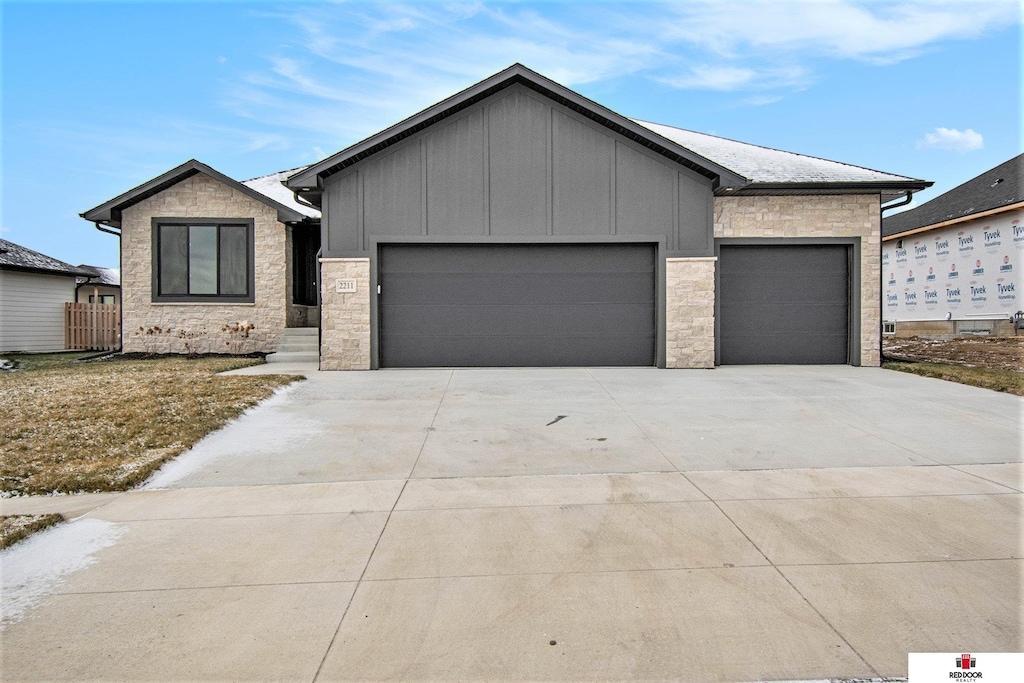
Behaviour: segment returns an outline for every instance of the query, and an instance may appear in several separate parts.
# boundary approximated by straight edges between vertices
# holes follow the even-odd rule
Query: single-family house
[[[295,328],[318,328],[321,369],[442,366],[648,365],[669,368],[709,368],[719,364],[772,363],[879,364],[880,205],[931,185],[926,181],[628,118],[517,64],[310,166],[239,182],[194,159],[82,214],[99,228],[120,235],[125,351],[184,351],[182,338],[206,340],[204,350],[275,351]]]
[[[84,272],[69,264],[6,240],[0,239],[0,352],[57,352],[65,350],[65,303],[75,301],[77,278],[85,276]]]
[[[966,335],[1013,336],[1020,323],[1014,320],[1024,306],[1021,293],[1024,288],[1024,155],[1019,155],[914,208],[883,219],[884,333],[900,336],[925,336],[943,338]]]
[[[120,304],[120,274],[118,269],[79,264],[78,269],[86,274],[78,279],[76,290],[76,303]]]

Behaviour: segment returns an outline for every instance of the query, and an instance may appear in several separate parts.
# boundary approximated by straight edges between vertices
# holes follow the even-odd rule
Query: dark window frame
[[[151,285],[152,303],[255,303],[255,220],[251,218],[207,218],[153,217],[151,221]],[[247,293],[243,295],[203,294],[160,294],[160,227],[165,225],[182,226],[218,226],[218,254],[216,258],[217,268],[218,291],[221,287],[220,260],[220,226],[242,226],[246,228],[246,285]],[[186,256],[186,282],[188,279],[188,260]]]
[[[116,303],[116,295],[110,294],[103,294],[99,295],[100,301],[97,303],[104,304],[112,304]],[[88,297],[88,303],[95,303],[94,300],[95,295],[91,294]],[[110,300],[109,302],[104,300],[109,298]]]

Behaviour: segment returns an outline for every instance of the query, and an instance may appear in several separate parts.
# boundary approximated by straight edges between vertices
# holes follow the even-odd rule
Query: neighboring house
[[[879,363],[880,203],[930,186],[924,181],[626,118],[520,65],[515,65],[389,128],[309,167],[239,182],[193,160],[82,214],[103,230],[120,234],[125,351],[185,351],[181,335],[200,335],[210,350],[275,351],[287,327],[320,326],[321,369],[435,366],[643,365],[684,369],[742,363]]]
[[[87,275],[79,278],[76,290],[76,302],[83,303],[119,304],[121,299],[120,290],[120,272],[116,269],[106,268],[81,264],[77,268]]]
[[[887,335],[948,337],[969,334],[1014,335],[1015,327],[1012,319],[1023,307],[1024,269],[1024,155],[1020,155],[915,208],[887,217],[883,221],[884,321]]]
[[[76,278],[86,275],[74,266],[0,238],[0,352],[57,352],[65,350],[65,303],[75,301]]]

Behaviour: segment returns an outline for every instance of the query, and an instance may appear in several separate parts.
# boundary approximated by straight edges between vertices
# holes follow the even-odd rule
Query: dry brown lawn
[[[24,369],[0,374],[0,495],[93,492],[126,490],[142,482],[160,466],[280,388],[300,378],[288,376],[218,376],[214,373],[260,363],[259,359],[222,357],[129,359],[117,357],[107,360],[73,363],[69,361],[83,354],[55,354],[47,356],[3,356]]]
[[[42,515],[12,515],[0,517],[0,549],[4,549],[25,538],[33,533],[44,529],[63,521],[63,516],[59,514],[44,514]]]
[[[964,337],[945,340],[917,337],[901,338],[887,337],[884,341],[884,350],[887,360],[882,366],[886,368],[1024,396],[1024,337]]]

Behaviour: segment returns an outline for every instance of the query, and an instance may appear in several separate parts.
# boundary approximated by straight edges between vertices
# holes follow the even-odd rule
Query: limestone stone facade
[[[371,332],[370,303],[371,299],[370,262],[368,258],[323,258],[321,262],[321,331],[320,370],[367,370],[371,368]],[[337,292],[337,280],[351,280],[355,282],[355,292]]]
[[[666,260],[666,368],[713,368],[715,359],[715,331],[714,326],[715,290],[715,270],[717,258],[670,258]]]
[[[880,219],[880,197],[876,195],[806,195],[802,196],[756,196],[714,197],[714,238],[807,238],[848,237],[860,239],[860,365],[874,367],[880,364],[881,310],[880,291],[881,278]]]
[[[183,180],[157,194],[124,209],[122,216],[121,239],[123,345],[125,352],[170,353],[245,353],[274,351],[286,324],[289,271],[286,226],[278,221],[276,209],[200,172]],[[255,303],[155,303],[152,299],[152,221],[153,217],[170,218],[245,218],[254,220],[255,278]]]

